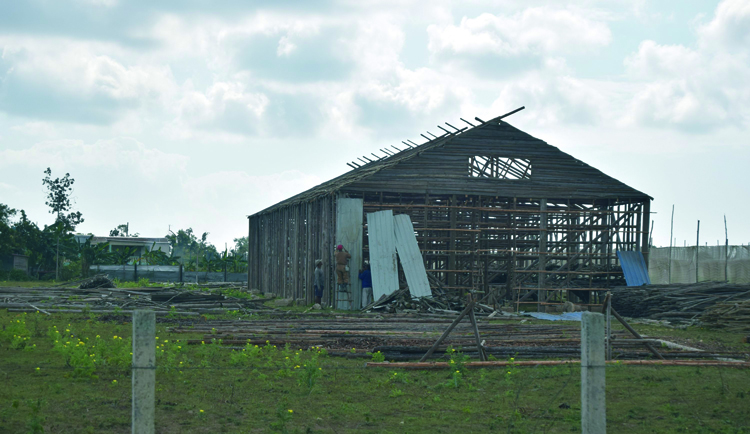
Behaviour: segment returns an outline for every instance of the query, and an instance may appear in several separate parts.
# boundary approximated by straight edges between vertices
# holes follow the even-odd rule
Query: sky
[[[507,119],[511,124],[653,197],[654,245],[670,245],[670,214],[674,204],[674,237],[679,245],[695,243],[697,219],[701,221],[701,244],[724,243],[724,214],[727,220],[730,245],[750,243],[748,171],[750,164],[750,0],[699,1],[591,0],[571,1],[411,0],[305,1],[259,1],[32,0],[3,2],[0,18],[0,202],[25,211],[41,226],[54,220],[44,203],[43,171],[50,166],[54,177],[70,173],[75,180],[73,199],[86,220],[77,230],[104,236],[117,225],[128,222],[132,231],[155,238],[189,226],[220,248],[247,233],[246,216],[349,170],[346,162],[409,139],[422,144],[421,133],[464,118],[491,118],[525,105],[526,109]]]

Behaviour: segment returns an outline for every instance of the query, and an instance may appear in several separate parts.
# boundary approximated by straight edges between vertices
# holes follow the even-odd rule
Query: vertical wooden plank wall
[[[329,195],[316,200],[293,205],[262,214],[250,216],[248,226],[248,284],[250,288],[275,294],[279,297],[287,297],[307,303],[313,302],[313,289],[314,261],[322,258],[329,286],[333,272],[332,265],[332,232],[333,216],[331,212],[332,201]],[[324,301],[328,302],[328,294],[326,290]]]
[[[396,214],[410,215],[427,271],[448,290],[460,292],[473,288],[484,289],[487,296],[498,291],[504,292],[506,298],[520,291],[520,298],[529,291],[543,292],[542,300],[568,289],[607,288],[622,278],[615,250],[641,250],[647,259],[650,222],[650,203],[624,199],[547,199],[547,210],[542,210],[542,199],[457,195],[425,195],[381,192],[357,193],[347,192],[348,197],[363,197],[363,214],[390,209]],[[331,290],[335,288],[334,258],[337,195],[329,194],[308,202],[297,203],[249,218],[248,282],[251,288],[311,302],[314,260],[323,259],[327,282],[323,298],[324,304],[331,305]],[[363,259],[370,256],[370,245],[363,245]],[[546,213],[547,228],[541,224]],[[359,264],[352,264],[355,272]],[[360,283],[354,276],[352,282]]]

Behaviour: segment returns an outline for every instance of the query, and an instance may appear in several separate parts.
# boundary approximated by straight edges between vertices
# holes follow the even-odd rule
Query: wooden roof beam
[[[446,133],[450,135],[452,135],[455,133],[452,133],[446,129],[442,127],[439,124],[437,127],[444,131]]]
[[[475,127],[475,125],[466,120],[462,118],[460,118],[462,121],[466,123],[472,127]]]

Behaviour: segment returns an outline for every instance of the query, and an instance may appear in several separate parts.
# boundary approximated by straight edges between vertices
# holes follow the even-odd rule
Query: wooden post
[[[182,263],[180,263],[179,268],[179,282],[182,283],[183,281],[183,277],[184,267]]]
[[[606,434],[605,373],[604,328],[604,315],[597,313],[583,312],[582,317],[581,342],[581,421],[583,434]]]
[[[726,215],[724,215],[725,233],[725,280],[728,284],[729,281],[728,276],[728,236],[726,219]]]
[[[611,360],[612,356],[612,344],[611,340],[612,336],[611,331],[611,292],[607,291],[603,304],[602,309],[602,314],[605,314],[606,322],[606,360]]]
[[[539,266],[538,281],[538,288],[544,288],[545,276],[544,270],[546,269],[547,255],[547,199],[540,199],[540,220],[539,251],[539,258],[538,262]],[[546,298],[543,290],[537,290],[537,298],[538,304],[537,309],[540,313],[545,311],[545,306],[542,304]]]
[[[448,210],[450,225],[449,242],[448,269],[451,270],[456,270],[456,256],[455,252],[456,248],[456,228],[457,224],[456,205],[457,207],[456,195],[451,195],[449,203],[450,205]],[[453,272],[448,273],[448,286],[456,286],[456,274]]]
[[[641,248],[644,258],[645,263],[648,270],[649,264],[649,253],[650,249],[649,240],[650,233],[649,233],[650,211],[650,199],[647,199],[644,205],[644,209],[643,211],[644,217],[642,220],[643,225],[642,229],[643,233]]]
[[[472,325],[476,343],[478,354],[481,361],[487,361],[486,354],[483,346],[482,345],[481,338],[479,333],[478,326],[474,313],[473,309],[469,311],[469,317]]]
[[[700,220],[698,220],[697,227],[696,249],[695,258],[695,267],[696,283],[700,282],[699,281],[699,240],[700,224]]]
[[[673,235],[674,210],[674,204],[673,204],[671,217],[670,234],[670,243],[669,254],[668,277],[668,283],[670,284],[672,283],[671,274],[672,269]]]
[[[251,253],[251,251],[255,246],[255,240],[253,240],[253,220],[250,216],[247,219],[247,289],[248,291],[252,290],[254,285],[250,282],[250,278],[253,277],[251,258],[254,256]]]
[[[55,280],[58,281],[60,280],[59,273],[59,236],[58,234],[57,240],[56,259],[56,273]]]
[[[134,261],[133,263],[134,267],[134,281],[137,282],[138,280],[138,266],[137,262]]]
[[[155,330],[155,313],[151,311],[136,310],[133,315],[132,354],[132,434],[154,434],[155,390],[156,349]]]

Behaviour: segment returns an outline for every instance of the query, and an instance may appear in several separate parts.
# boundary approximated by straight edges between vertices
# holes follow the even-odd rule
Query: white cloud
[[[18,190],[18,188],[16,186],[9,184],[1,182],[0,183],[0,190],[4,190],[8,192],[13,192]]]
[[[99,6],[112,8],[118,4],[118,0],[76,0],[81,3],[90,5],[95,6]]]
[[[643,81],[640,88],[634,93],[624,120],[626,125],[639,123],[657,127],[673,127],[691,131],[709,131],[732,126],[741,128],[750,124],[750,83],[747,79],[750,73],[750,3],[726,0],[717,6],[713,19],[707,24],[698,28],[696,49],[681,45],[660,45],[650,39],[641,43],[637,52],[627,57],[625,63],[628,77]]]
[[[20,132],[20,133],[31,136],[37,136],[52,137],[57,135],[58,131],[55,126],[51,123],[42,121],[30,121],[22,124],[16,125],[11,127],[11,130]]]
[[[171,72],[168,67],[156,65],[133,65],[127,66],[104,53],[122,53],[119,48],[111,44],[89,43],[72,40],[62,40],[13,38],[0,42],[3,46],[3,60],[12,64],[11,73],[25,80],[44,83],[45,87],[56,87],[67,92],[94,95],[98,94],[115,99],[152,99],[175,87]]]
[[[1,60],[10,67],[0,81],[0,109],[12,115],[33,116],[48,120],[72,120],[77,123],[113,123],[117,117],[130,110],[156,105],[165,106],[177,88],[170,68],[162,64],[143,63],[116,44],[45,37],[17,37],[0,35]]]
[[[186,205],[184,212],[191,216],[188,226],[210,228],[210,241],[216,243],[247,235],[247,216],[321,183],[321,179],[296,170],[291,170],[269,175],[251,175],[241,171],[222,171],[188,179],[183,185]]]
[[[203,92],[192,90],[192,85],[188,83],[183,92],[181,98],[176,104],[177,115],[163,130],[167,136],[177,139],[187,139],[193,137],[195,129],[207,129],[216,128],[240,134],[247,133],[257,134],[260,120],[265,112],[269,102],[268,97],[262,93],[252,92],[247,91],[241,82],[217,82]]]
[[[250,175],[243,171],[221,171],[202,176],[191,178],[185,182],[185,191],[189,192],[194,207],[205,207],[215,214],[234,213],[245,215],[259,211],[279,201],[297,194],[322,182],[317,176],[308,175],[298,170],[289,170],[269,175]],[[238,209],[237,204],[243,204]]]
[[[277,51],[277,56],[282,57],[291,55],[291,53],[295,51],[297,47],[291,40],[288,36],[283,36],[279,41]]]
[[[79,140],[56,140],[40,142],[28,148],[17,150],[12,149],[0,150],[0,167],[9,167],[19,165],[35,167],[46,167],[54,165],[66,167],[123,169],[134,172],[141,176],[148,178],[157,178],[161,172],[184,172],[187,164],[188,158],[182,155],[167,153],[155,148],[148,148],[143,144],[131,138],[116,138],[89,143]]]
[[[608,105],[606,94],[598,88],[596,82],[582,80],[569,76],[558,76],[546,74],[542,73],[531,73],[510,83],[505,84],[499,96],[492,104],[493,113],[500,113],[510,107],[526,106],[529,110],[522,115],[526,118],[531,119],[537,124],[541,126],[553,124],[595,124],[601,118],[603,109]]]
[[[544,7],[526,9],[513,15],[496,15],[484,13],[475,18],[463,17],[459,25],[430,25],[427,30],[429,35],[428,49],[434,54],[441,53],[454,54],[515,56],[524,54],[545,55],[588,51],[606,46],[611,42],[611,33],[607,25],[601,21],[570,10]]]
[[[650,40],[646,40],[641,43],[637,52],[627,57],[624,62],[628,73],[633,77],[642,79],[651,80],[658,78],[680,76],[689,71],[697,71],[701,66],[701,56],[694,50],[681,45],[660,45],[655,42]]]
[[[714,17],[709,23],[699,28],[699,34],[702,45],[707,46],[718,47],[721,49],[734,48],[738,48],[746,52],[750,49],[750,3],[746,0],[724,0],[717,6]]]

